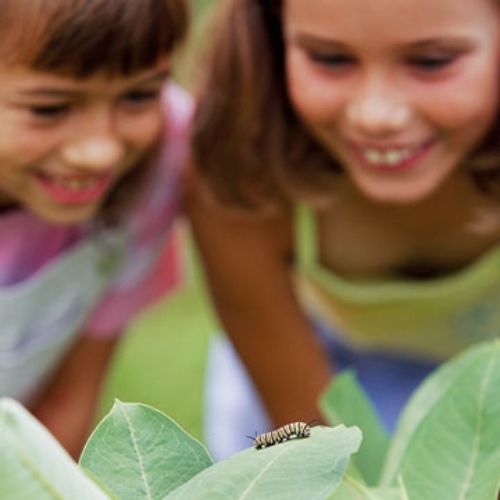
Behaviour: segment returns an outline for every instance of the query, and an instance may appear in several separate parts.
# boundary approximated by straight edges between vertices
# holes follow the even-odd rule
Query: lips
[[[92,202],[99,200],[107,190],[111,183],[113,178],[111,174],[96,176],[50,176],[44,173],[40,173],[35,176],[36,181],[43,189],[54,201],[65,204],[80,204]]]
[[[398,170],[410,168],[426,154],[433,145],[433,141],[427,141],[417,145],[407,146],[386,146],[382,147],[368,146],[362,146],[358,144],[351,144],[351,149],[357,158],[365,165],[375,169],[392,170]]]

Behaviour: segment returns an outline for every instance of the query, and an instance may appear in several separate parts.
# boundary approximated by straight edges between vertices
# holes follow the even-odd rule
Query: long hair
[[[307,130],[292,108],[286,87],[284,46],[281,18],[282,0],[227,0],[220,12],[198,90],[198,104],[193,127],[193,146],[196,166],[221,200],[248,206],[253,206],[274,196],[292,196],[319,203],[330,199],[342,170],[340,165]],[[484,141],[466,161],[463,167],[469,170],[474,181],[482,192],[500,198],[500,125],[498,119]]]
[[[189,23],[189,14],[186,0],[0,0],[0,30],[2,37],[0,44],[0,55],[4,64],[21,64],[35,70],[84,79],[100,73],[112,76],[128,76],[154,66],[163,57],[171,54],[186,37]],[[121,179],[107,197],[101,211],[100,218],[105,221],[115,221],[131,204],[145,183],[159,148],[159,144]]]

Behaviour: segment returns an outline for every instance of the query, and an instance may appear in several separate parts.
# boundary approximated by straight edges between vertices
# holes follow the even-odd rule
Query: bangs
[[[78,77],[87,77],[103,70],[110,74],[129,75],[155,65],[162,56],[169,55],[185,37],[188,26],[188,16],[186,0],[0,0],[0,28],[10,42],[3,45],[2,52],[10,52],[9,58],[15,63],[20,63],[37,70],[69,74]]]

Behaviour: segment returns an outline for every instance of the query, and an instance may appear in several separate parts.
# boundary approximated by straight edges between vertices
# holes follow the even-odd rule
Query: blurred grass
[[[107,380],[101,404],[101,413],[107,413],[111,407],[115,398],[125,401],[146,403],[163,411],[173,418],[187,431],[198,439],[202,439],[202,415],[203,383],[208,336],[216,327],[203,287],[199,279],[191,280],[182,290],[152,306],[132,324],[120,345]]]
[[[202,415],[203,383],[208,337],[216,325],[200,275],[197,256],[190,240],[189,233],[181,227],[187,242],[187,255],[188,281],[182,289],[151,307],[133,322],[120,345],[113,361],[100,405],[100,418],[110,410],[115,398],[129,402],[141,402],[162,410],[173,418],[187,431],[198,439],[202,439]],[[204,22],[211,0],[193,0],[194,22],[190,40],[178,63],[176,78],[184,85],[190,88],[190,79],[196,64],[197,47],[203,44],[205,26]]]

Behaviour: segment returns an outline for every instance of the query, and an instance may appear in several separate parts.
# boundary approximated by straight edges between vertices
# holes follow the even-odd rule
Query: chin
[[[424,201],[432,195],[438,189],[425,188],[414,185],[408,186],[406,182],[405,185],[400,186],[396,185],[382,186],[368,186],[358,185],[357,188],[363,196],[374,203],[392,205],[410,205],[419,203]]]
[[[32,211],[40,219],[49,224],[61,226],[69,226],[83,224],[95,218],[98,211],[97,207],[83,207],[78,209],[76,208],[61,210]]]

